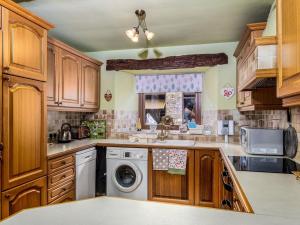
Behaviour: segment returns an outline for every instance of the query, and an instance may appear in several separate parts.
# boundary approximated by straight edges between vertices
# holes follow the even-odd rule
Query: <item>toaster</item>
[[[86,126],[80,125],[82,126],[72,126],[71,131],[72,140],[73,139],[80,139],[89,138],[90,136],[90,131],[88,127]]]

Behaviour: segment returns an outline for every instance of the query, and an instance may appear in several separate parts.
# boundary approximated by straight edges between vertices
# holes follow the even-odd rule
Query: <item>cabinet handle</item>
[[[6,72],[8,72],[10,68],[7,66],[2,68],[4,69],[3,70]]]
[[[80,106],[84,107],[82,106],[84,106],[83,102]]]
[[[61,163],[62,165],[66,165],[66,161],[62,161]]]
[[[66,188],[62,188],[62,190],[64,193],[67,189]]]
[[[222,200],[221,204],[221,208],[227,209],[226,208],[232,209],[232,204],[230,200],[224,199],[226,200]]]
[[[227,190],[229,192],[233,192],[233,189],[232,185],[229,184],[225,182],[225,177],[229,177],[228,171],[223,171],[221,174],[222,180],[225,190]]]
[[[60,178],[65,179],[66,177],[66,175],[64,175]]]
[[[5,81],[10,81],[10,77],[6,76],[3,76],[2,80],[3,79]]]

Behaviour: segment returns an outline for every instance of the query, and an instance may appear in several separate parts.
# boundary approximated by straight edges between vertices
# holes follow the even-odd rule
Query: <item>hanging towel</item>
[[[169,153],[168,155],[169,150],[163,149],[153,149],[152,153],[153,157],[153,170],[163,170],[167,171],[168,169],[169,157]]]
[[[187,150],[169,150],[169,160],[168,169],[168,173],[172,174],[181,175],[185,175],[186,173],[187,155]]]

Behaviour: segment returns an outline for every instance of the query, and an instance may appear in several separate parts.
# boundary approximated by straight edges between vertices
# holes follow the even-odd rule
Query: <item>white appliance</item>
[[[95,191],[96,169],[96,150],[95,148],[91,148],[76,153],[76,200],[85,199],[95,197]]]
[[[234,121],[232,120],[218,120],[218,124],[217,131],[218,135],[224,135],[225,137],[225,143],[228,143],[228,136],[230,135],[234,135]]]
[[[281,156],[284,154],[283,139],[284,138],[283,134],[283,130],[279,129],[266,129],[258,128],[242,127],[240,131],[241,139],[241,144],[243,148],[246,152],[250,154],[261,155],[277,155]]]
[[[131,199],[146,200],[148,195],[147,189],[148,179],[147,169],[148,165],[148,149],[130,148],[107,148],[107,156],[106,154],[107,162],[107,196],[115,196],[127,198]]]

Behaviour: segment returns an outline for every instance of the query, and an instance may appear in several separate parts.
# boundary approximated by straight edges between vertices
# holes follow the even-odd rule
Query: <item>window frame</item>
[[[165,93],[139,93],[138,96],[138,113],[141,123],[142,129],[149,129],[149,125],[146,125],[145,122],[145,95],[149,95],[154,94],[158,95],[167,94]],[[195,94],[195,105],[194,109],[195,115],[196,115],[195,120],[197,124],[201,124],[201,93],[199,92],[191,92],[193,93],[187,92],[189,93],[182,93],[185,95],[191,95]],[[173,130],[177,130],[179,129],[179,125],[175,125],[170,128]],[[158,124],[158,129],[160,129],[160,127]],[[184,104],[184,102],[181,103]]]

